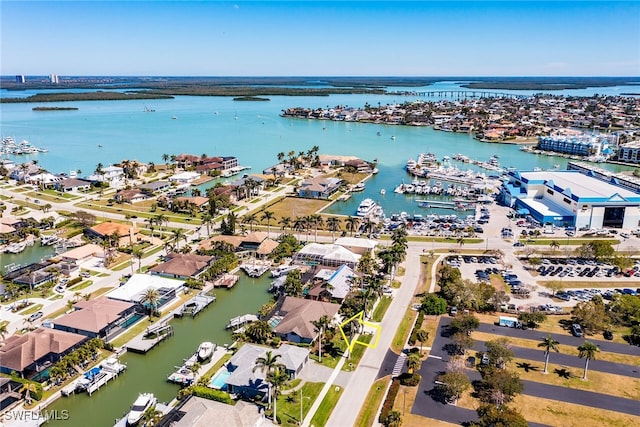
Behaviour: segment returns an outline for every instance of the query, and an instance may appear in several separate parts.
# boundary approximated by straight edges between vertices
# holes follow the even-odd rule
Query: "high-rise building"
[[[15,79],[16,83],[23,84],[25,83],[25,79],[24,75],[16,75]]]
[[[50,76],[49,74],[50,83],[54,84],[58,84],[59,82],[59,76],[56,74],[51,74]]]

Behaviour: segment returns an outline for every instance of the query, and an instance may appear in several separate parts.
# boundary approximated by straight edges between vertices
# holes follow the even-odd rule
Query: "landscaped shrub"
[[[35,390],[30,390],[29,393],[31,399],[37,401],[41,401],[43,394],[43,388],[41,384],[36,382],[24,379],[17,376],[17,374],[12,376],[12,380],[21,384],[32,384],[35,386]],[[26,392],[18,390],[13,390],[16,392],[21,392],[24,396]]]
[[[81,277],[76,277],[72,279],[67,283],[67,286],[70,287],[81,282],[84,279]]]
[[[378,421],[383,424],[386,419],[388,415],[393,409],[394,403],[400,388],[400,382],[398,379],[394,379],[392,382],[383,405]]]
[[[414,345],[417,339],[417,332],[421,327],[424,320],[424,312],[420,311],[417,318],[413,328],[412,332],[408,341],[409,345]]]
[[[417,373],[410,374],[406,373],[403,373],[399,378],[401,384],[405,386],[409,386],[413,387],[418,385],[419,384],[421,379],[421,375]]]
[[[203,398],[220,402],[232,405],[234,405],[237,403],[230,396],[229,394],[223,391],[214,389],[204,386],[196,386],[191,387],[192,391],[192,395]]]

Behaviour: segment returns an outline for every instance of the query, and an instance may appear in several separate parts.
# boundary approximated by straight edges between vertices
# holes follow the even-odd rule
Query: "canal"
[[[48,425],[53,426],[77,427],[92,426],[112,426],[116,420],[125,414],[139,393],[146,392],[153,392],[160,402],[170,402],[177,394],[179,387],[166,381],[168,375],[198,348],[199,344],[204,341],[212,341],[219,345],[232,343],[231,333],[224,328],[230,318],[247,313],[256,313],[261,305],[269,301],[272,296],[267,292],[271,279],[268,272],[258,279],[250,278],[240,271],[241,278],[232,290],[221,289],[216,291],[217,301],[211,305],[194,318],[187,317],[170,321],[175,331],[174,335],[144,355],[128,353],[121,357],[121,361],[127,364],[128,368],[120,377],[112,381],[91,396],[84,393],[60,398],[49,406],[47,410],[68,410],[69,420],[50,420]]]
[[[28,246],[21,252],[17,254],[4,253],[0,254],[0,271],[4,273],[14,269],[47,259],[54,255],[55,250],[53,246],[41,246],[38,240],[33,246]]]

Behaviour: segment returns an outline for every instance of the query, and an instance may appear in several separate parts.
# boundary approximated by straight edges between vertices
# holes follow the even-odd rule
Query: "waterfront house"
[[[133,274],[126,283],[109,292],[106,296],[111,299],[135,303],[140,303],[145,291],[151,288],[157,290],[160,296],[160,300],[157,307],[161,307],[174,299],[184,289],[184,281],[162,277],[157,275],[143,274]]]
[[[69,263],[76,264],[89,258],[92,257],[104,258],[104,249],[100,245],[94,244],[85,244],[87,245],[80,246],[67,251],[59,255],[63,262]]]
[[[16,381],[9,378],[0,377],[0,411],[5,409],[12,405],[16,402],[22,399],[22,394],[18,393],[22,387],[22,383]]]
[[[162,192],[167,190],[171,187],[171,183],[169,181],[161,180],[143,184],[137,186],[137,188],[147,193],[151,193]]]
[[[143,190],[136,188],[132,189],[126,189],[118,191],[114,196],[114,200],[119,203],[131,203],[131,204],[143,201],[148,199],[149,197]]]
[[[39,328],[22,335],[13,335],[7,338],[0,350],[0,372],[7,374],[15,372],[24,378],[31,378],[37,375],[48,366],[58,361],[66,354],[82,345],[89,338],[85,336],[47,328]]]
[[[181,400],[162,421],[162,425],[169,425],[173,427],[208,427],[213,426],[236,427],[273,427],[274,425],[270,420],[266,418],[261,406],[249,402],[239,401],[234,405],[227,404],[191,395]]]
[[[268,238],[268,233],[259,231],[255,231],[243,236],[239,236],[217,235],[203,241],[199,244],[198,250],[206,252],[212,249],[216,242],[224,242],[233,246],[238,255],[263,257],[268,256],[279,243]]]
[[[363,255],[368,252],[368,253],[372,253],[375,248],[378,244],[375,240],[365,238],[347,237],[341,237],[335,240],[334,244],[341,246],[356,254]]]
[[[228,392],[249,398],[259,395],[266,395],[268,391],[268,386],[266,382],[266,373],[259,369],[254,369],[256,365],[256,360],[260,357],[266,357],[266,352],[271,351],[273,355],[280,355],[278,362],[282,363],[286,373],[294,380],[309,360],[309,350],[305,348],[284,344],[276,349],[269,348],[247,343],[242,346],[232,357],[227,364],[227,369],[230,373],[229,377],[225,380],[228,388]]]
[[[308,295],[310,299],[325,301],[333,301],[342,302],[347,296],[351,290],[353,282],[353,278],[357,276],[355,272],[345,264],[336,269],[323,268],[318,271],[311,280],[313,286]]]
[[[85,191],[89,190],[91,186],[91,182],[84,179],[74,178],[70,178],[62,179],[62,180],[54,184],[54,188],[58,191],[62,192],[77,191]]]
[[[135,315],[135,304],[127,302],[110,299],[104,296],[91,300],[81,300],[75,303],[73,312],[64,315],[54,320],[54,329],[66,332],[83,335],[92,338],[98,337],[108,339],[109,337],[122,332],[127,321]]]
[[[104,168],[98,173],[92,175],[88,177],[89,181],[104,183],[108,183],[110,187],[117,188],[124,186],[124,180],[125,178],[124,171],[122,167],[110,165]]]
[[[274,333],[284,340],[297,343],[311,343],[316,339],[318,334],[313,323],[325,314],[332,321],[337,321],[340,305],[337,304],[287,296],[282,298],[278,301],[269,321],[271,325],[275,325],[274,329]]]
[[[173,199],[172,203],[184,206],[195,206],[196,210],[202,211],[206,209],[209,204],[209,198],[200,196],[195,196],[191,197],[177,197]]]
[[[170,253],[165,258],[165,262],[157,265],[150,269],[149,272],[154,275],[183,279],[190,277],[197,278],[209,268],[214,261],[214,257],[192,254],[186,254]]]
[[[201,176],[201,174],[197,172],[182,172],[171,176],[168,178],[170,182],[180,185],[191,184],[193,181]]]
[[[358,173],[361,173],[370,174],[372,171],[371,165],[367,162],[361,159],[353,159],[346,162],[345,161],[345,166],[355,168]]]
[[[343,180],[336,178],[329,178],[316,177],[312,178],[309,178],[302,181],[298,190],[298,197],[311,198],[328,199],[330,195],[338,191]]]
[[[293,256],[293,262],[297,264],[335,266],[340,266],[344,264],[348,265],[350,268],[355,269],[359,260],[361,255],[355,254],[349,250],[341,246],[334,244],[309,243]]]

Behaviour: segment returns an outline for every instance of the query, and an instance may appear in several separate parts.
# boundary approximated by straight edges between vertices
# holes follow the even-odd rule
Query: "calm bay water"
[[[36,159],[42,167],[54,172],[82,171],[81,175],[90,175],[99,163],[106,165],[126,159],[160,163],[163,155],[184,153],[237,156],[240,164],[253,167],[249,173],[258,173],[277,162],[277,152],[305,151],[317,145],[321,153],[358,156],[366,160],[378,160],[379,173],[368,180],[365,191],[331,207],[330,212],[352,216],[361,200],[368,196],[379,202],[387,212],[429,213],[420,211],[411,197],[393,193],[393,189],[403,180],[411,180],[402,169],[408,158],[415,158],[419,152],[432,152],[439,158],[461,152],[472,159],[485,160],[497,154],[501,164],[527,170],[536,166],[546,169],[558,164],[564,169],[566,159],[524,153],[515,145],[480,143],[469,135],[440,132],[424,127],[409,127],[280,118],[281,110],[296,106],[315,108],[339,105],[362,106],[367,102],[372,105],[400,102],[416,98],[391,95],[334,95],[327,97],[270,97],[270,102],[237,102],[228,97],[179,97],[169,100],[98,101],[55,103],[46,105],[79,107],[78,111],[34,112],[31,108],[40,104],[0,104],[1,137],[12,136],[17,142],[26,139],[36,146],[49,149],[48,153],[12,158],[17,162]],[[179,388],[166,382],[167,375],[197,348],[201,341],[210,340],[220,344],[232,342],[224,326],[231,317],[255,311],[270,298],[266,290],[270,280],[266,276],[256,280],[244,276],[233,290],[218,292],[218,301],[196,318],[172,321],[176,332],[174,336],[146,355],[127,354],[122,358],[129,366],[128,372],[90,397],[84,394],[56,401],[49,409],[69,409],[71,419],[63,423],[51,421],[51,425],[80,426],[92,425],[109,426],[128,409],[138,393],[152,391],[162,401],[170,401]],[[614,94],[637,91],[637,87],[615,87],[555,92],[568,95]],[[396,88],[392,90],[459,90],[459,85],[450,81],[422,88]],[[0,90],[0,97],[14,97],[16,93]],[[599,165],[612,170],[626,169],[616,165]],[[145,114],[145,107],[156,110]],[[383,187],[387,191],[384,196],[379,193]]]
[[[530,169],[534,166],[551,169],[554,164],[566,166],[566,159],[523,153],[516,145],[480,143],[469,135],[441,132],[428,128],[307,120],[278,117],[282,110],[296,105],[313,108],[339,105],[362,106],[367,102],[372,105],[400,102],[416,98],[391,95],[333,95],[326,97],[271,97],[269,102],[238,102],[229,97],[178,97],[168,100],[97,101],[52,103],[51,106],[76,106],[78,111],[35,112],[30,109],[36,104],[0,104],[2,136],[12,136],[17,142],[25,138],[37,146],[47,148],[50,152],[29,156],[14,157],[14,161],[37,159],[40,165],[54,172],[82,171],[82,175],[90,175],[99,163],[106,165],[126,159],[160,163],[163,155],[184,153],[237,156],[240,164],[253,167],[249,173],[257,173],[277,162],[277,152],[305,151],[317,145],[321,153],[359,156],[366,160],[378,159],[380,174],[370,181],[365,192],[355,195],[350,202],[336,204],[330,211],[352,216],[358,203],[365,197],[371,197],[380,202],[387,213],[414,210],[416,205],[410,197],[394,195],[392,191],[406,176],[402,168],[409,157],[416,157],[419,152],[433,152],[440,158],[460,152],[473,159],[486,160],[492,155],[498,155],[503,166]],[[559,92],[567,95],[614,94],[635,89],[631,87],[599,88]],[[459,83],[443,82],[422,88],[392,88],[396,90],[458,90]],[[0,96],[15,96],[13,92],[0,91]],[[384,198],[379,194],[381,187],[388,191]],[[606,165],[609,169],[622,170],[620,166]],[[145,114],[145,107],[156,110]],[[525,91],[509,91],[515,93],[529,93]]]

